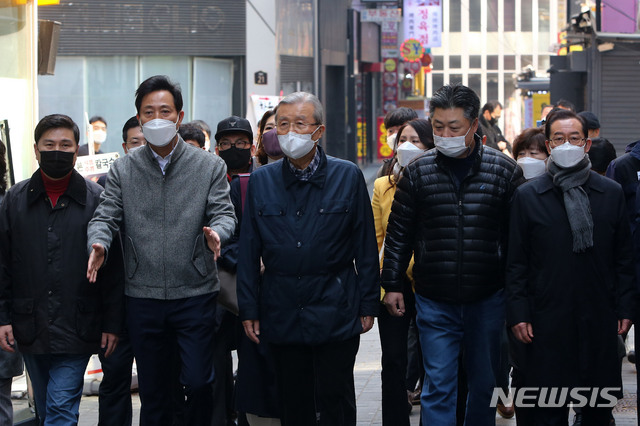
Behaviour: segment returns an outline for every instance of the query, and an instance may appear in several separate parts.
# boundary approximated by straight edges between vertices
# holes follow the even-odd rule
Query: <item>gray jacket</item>
[[[165,171],[164,176],[148,145],[116,160],[107,175],[106,186],[101,198],[101,202],[88,226],[88,252],[93,243],[100,243],[108,250],[116,232],[122,228],[125,266],[125,294],[132,297],[158,299],[177,299],[196,296],[218,291],[220,286],[213,254],[208,248],[203,232],[203,226],[209,226],[219,234],[222,245],[231,237],[237,224],[230,198],[225,164],[222,159],[206,151],[189,146],[180,138]]]

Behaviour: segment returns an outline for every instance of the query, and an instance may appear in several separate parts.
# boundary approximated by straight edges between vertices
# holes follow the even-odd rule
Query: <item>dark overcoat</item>
[[[545,174],[524,184],[516,190],[511,211],[509,247],[506,282],[507,296],[507,320],[509,327],[524,321],[532,324],[533,342],[527,345],[523,357],[515,362],[523,371],[527,386],[582,386],[621,387],[621,377],[617,352],[617,320],[632,318],[636,294],[635,289],[632,242],[622,188],[615,182],[592,172],[583,187],[588,195],[593,219],[593,247],[582,253],[573,253],[572,235],[561,191],[554,186],[550,174]]]
[[[100,201],[101,186],[85,179],[74,170],[65,193],[61,195],[53,209],[47,195],[39,169],[30,178],[15,185],[8,191],[0,208],[0,325],[11,324],[20,352],[30,354],[90,354],[99,352],[102,332],[120,333],[124,322],[124,293],[120,243],[113,244],[108,263],[100,272],[96,283],[90,284],[86,276],[88,258],[87,249],[87,225]]]

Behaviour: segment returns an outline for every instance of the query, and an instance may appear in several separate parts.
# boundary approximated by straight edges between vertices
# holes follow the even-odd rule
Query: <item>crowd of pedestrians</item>
[[[0,181],[0,425],[11,424],[10,378],[21,373],[22,358],[31,379],[39,425],[77,425],[84,373],[91,354],[99,354],[104,375],[99,392],[99,425],[131,425],[131,363],[137,364],[141,404],[140,425],[354,426],[357,419],[353,371],[361,334],[370,330],[378,317],[382,358],[382,414],[384,426],[408,426],[412,404],[420,404],[422,425],[493,425],[497,414],[516,417],[517,425],[567,425],[571,402],[576,406],[575,425],[613,425],[612,407],[622,395],[621,348],[637,311],[636,217],[640,151],[636,142],[618,159],[610,142],[600,135],[599,119],[590,112],[575,113],[565,101],[548,110],[541,126],[524,130],[511,145],[497,125],[503,105],[493,100],[481,108],[478,94],[461,84],[448,84],[432,94],[428,120],[403,107],[384,117],[392,158],[381,165],[371,200],[361,170],[352,163],[329,156],[319,142],[325,133],[325,110],[316,96],[301,91],[286,96],[254,126],[244,118],[231,116],[217,123],[215,134],[202,120],[185,123],[181,89],[164,75],[146,79],[135,92],[135,115],[122,126],[123,152],[97,184],[85,179],[73,168],[78,155],[100,153],[107,129],[104,117],[91,118],[91,147],[79,146],[79,127],[66,114],[44,116],[34,131],[34,151],[39,167],[30,178],[6,190],[6,179]],[[547,392],[554,389],[560,401],[549,406]],[[234,372],[231,351],[238,352],[238,369]],[[521,389],[534,390],[524,405]],[[0,152],[0,176],[7,171]]]

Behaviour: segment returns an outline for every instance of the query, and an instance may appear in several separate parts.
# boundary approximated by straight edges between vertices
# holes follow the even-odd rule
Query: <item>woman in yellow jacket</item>
[[[405,302],[405,314],[400,317],[392,316],[385,307],[381,307],[378,322],[382,353],[382,413],[384,426],[409,426],[409,414],[411,407],[407,398],[406,374],[407,370],[407,338],[410,321],[415,315],[415,297],[412,290],[411,272],[413,267],[413,259],[411,259],[407,273],[404,298]],[[398,132],[394,152],[394,158],[389,167],[390,174],[375,180],[372,202],[378,247],[380,254],[380,264],[382,269],[384,239],[398,180],[401,178],[404,167],[427,150],[433,148],[433,131],[429,120],[415,119],[405,124]],[[384,304],[384,290],[381,288],[381,303]]]

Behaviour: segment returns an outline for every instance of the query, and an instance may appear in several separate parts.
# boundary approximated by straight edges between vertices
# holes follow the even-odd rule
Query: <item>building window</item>
[[[515,56],[513,55],[505,55],[504,58],[504,69],[507,70],[514,70],[516,69],[515,60]]]
[[[433,92],[435,92],[439,89],[444,86],[444,75],[442,74],[433,74],[432,79],[432,84]]]
[[[533,56],[531,55],[522,55],[521,58],[521,68],[524,68],[528,66],[533,66]]]
[[[497,70],[498,68],[498,55],[488,55],[487,58],[487,69],[490,70]]]
[[[449,68],[452,69],[458,69],[462,68],[461,65],[461,56],[459,55],[452,55],[450,56],[449,57]]]
[[[498,0],[487,0],[487,31],[492,32],[498,32]]]
[[[539,32],[550,32],[550,12],[549,8],[550,8],[549,0],[538,0],[538,18]]]
[[[504,31],[515,31],[515,0],[504,0]]]
[[[461,0],[450,0],[449,5],[449,27],[450,25],[449,32],[461,32]]]
[[[482,83],[481,75],[479,74],[470,74],[468,77],[468,87],[475,91],[478,96],[482,97]]]
[[[481,1],[469,1],[469,31],[480,32],[481,30]]]
[[[444,69],[443,62],[443,56],[439,55],[433,55],[432,58],[432,69],[435,70],[442,70]]]
[[[499,95],[499,88],[498,90],[499,80],[498,73],[487,73],[487,100],[493,100],[498,99]]]
[[[528,32],[532,31],[532,0],[521,0],[521,31]]]
[[[463,82],[463,78],[462,74],[450,74],[449,81],[450,84],[458,83],[462,84]]]
[[[469,58],[469,67],[472,68],[480,68],[482,67],[481,62],[481,56],[479,55],[470,55]]]

